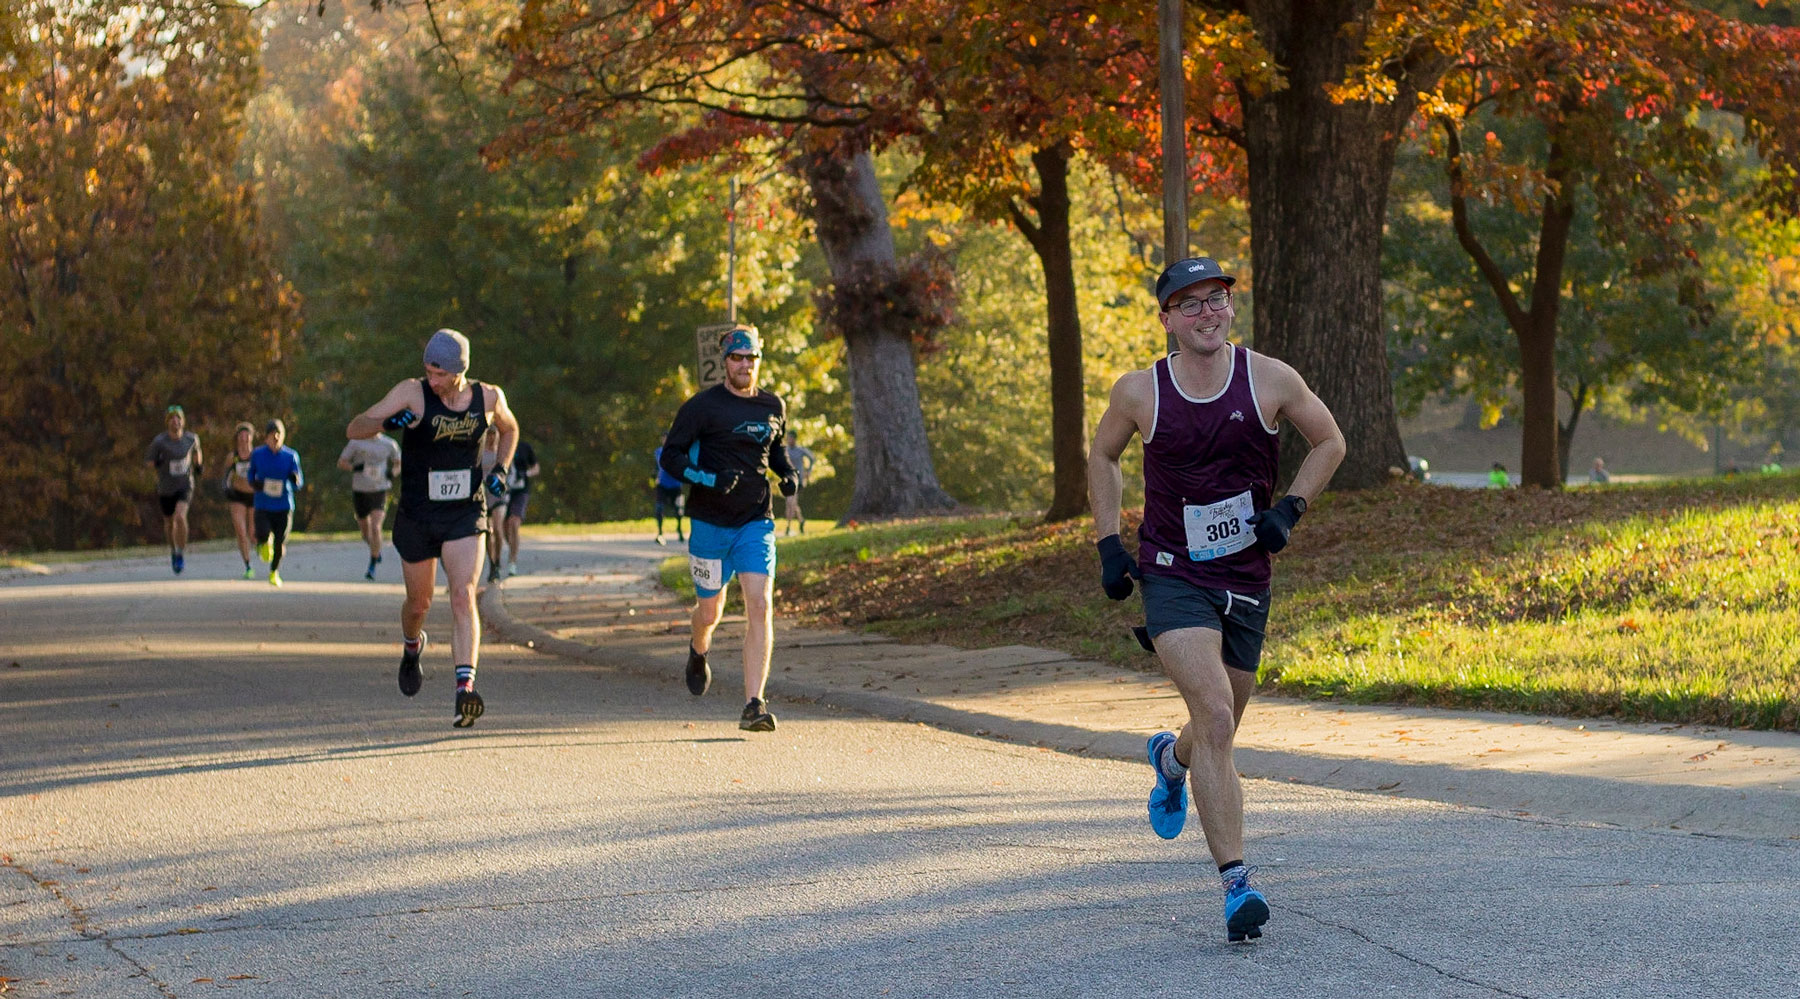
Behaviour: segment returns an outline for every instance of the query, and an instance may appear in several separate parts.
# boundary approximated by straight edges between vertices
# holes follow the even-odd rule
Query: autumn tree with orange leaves
[[[181,404],[209,455],[223,455],[235,421],[286,413],[285,366],[297,341],[300,303],[271,261],[251,189],[235,173],[244,111],[257,79],[257,41],[247,10],[239,6],[108,0],[31,0],[0,15],[0,64],[0,384],[0,455],[15,485],[0,496],[0,545],[63,548],[145,541],[161,527],[143,447],[161,429],[166,405]],[[227,531],[222,509],[201,504],[195,517]]]
[[[844,337],[852,399],[855,474],[849,519],[948,510],[955,502],[938,484],[918,396],[915,349],[950,319],[949,271],[940,260],[899,260],[872,157],[876,150],[922,126],[886,40],[898,33],[893,21],[925,16],[915,5],[754,0],[750,2],[631,0],[596,5],[565,0],[524,0],[517,23],[500,40],[514,62],[508,86],[529,110],[516,129],[489,148],[495,159],[538,150],[633,115],[664,115],[670,135],[641,161],[648,168],[716,158],[726,169],[778,165],[805,181],[807,210],[831,274],[831,287],[820,295],[824,325]]]
[[[1491,291],[1517,342],[1522,406],[1521,482],[1558,489],[1567,475],[1567,443],[1587,399],[1578,393],[1567,425],[1557,423],[1558,313],[1571,292],[1564,275],[1579,191],[1590,191],[1600,235],[1628,255],[1634,280],[1673,279],[1678,289],[1677,303],[1697,338],[1714,320],[1697,246],[1704,224],[1691,205],[1719,198],[1721,175],[1739,151],[1708,128],[1700,113],[1725,110],[1741,117],[1746,138],[1769,164],[1751,198],[1753,206],[1789,216],[1795,205],[1796,154],[1800,152],[1800,29],[1747,25],[1678,3],[1641,0],[1603,5],[1544,2],[1532,4],[1525,32],[1474,48],[1446,79],[1445,95],[1460,102],[1457,114],[1439,115],[1455,235]],[[1504,267],[1471,222],[1470,201],[1511,200],[1539,205],[1535,258],[1523,274]],[[1481,109],[1537,124],[1543,137],[1536,162],[1525,170],[1507,170],[1501,144],[1491,140],[1465,147],[1462,122]]]

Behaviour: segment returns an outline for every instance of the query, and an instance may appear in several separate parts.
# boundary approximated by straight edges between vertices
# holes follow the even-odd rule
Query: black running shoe
[[[422,687],[424,672],[421,662],[421,657],[428,640],[425,631],[420,631],[418,651],[408,651],[403,642],[403,654],[398,676],[399,689],[404,695],[410,697],[416,695]]]
[[[696,696],[703,695],[710,686],[711,672],[705,656],[691,647],[685,673],[686,683],[690,693]]]
[[[775,716],[768,711],[764,701],[760,698],[749,700],[742,713],[739,726],[741,730],[763,732],[775,730],[777,724]]]
[[[463,728],[472,726],[475,720],[485,712],[485,706],[482,697],[473,689],[457,691],[455,704],[457,716],[453,721],[453,727]]]
[[[490,565],[487,577],[487,583],[495,583],[499,581],[500,577],[500,569],[498,563]]]

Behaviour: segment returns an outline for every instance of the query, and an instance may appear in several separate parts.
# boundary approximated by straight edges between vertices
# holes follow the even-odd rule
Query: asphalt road
[[[105,997],[242,996],[1090,996],[1783,997],[1800,995],[1800,842],[1631,830],[1260,781],[1247,783],[1249,846],[1274,914],[1260,943],[1224,943],[1217,879],[1196,828],[1172,844],[1155,839],[1144,820],[1147,769],[779,702],[780,730],[755,737],[738,732],[735,683],[697,700],[684,693],[675,663],[665,684],[502,646],[488,649],[479,679],[490,709],[473,730],[452,730],[448,641],[433,646],[425,692],[409,701],[395,690],[398,571],[390,554],[384,583],[365,583],[353,544],[297,547],[282,591],[232,577],[235,555],[197,555],[179,579],[161,562],[129,562],[0,585],[0,990],[8,995]],[[449,611],[441,598],[427,627],[447,640]]]

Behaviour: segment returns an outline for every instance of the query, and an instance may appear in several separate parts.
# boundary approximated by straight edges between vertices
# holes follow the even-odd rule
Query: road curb
[[[949,707],[928,701],[875,691],[850,691],[782,678],[777,703],[782,700],[809,703],[888,720],[923,724],[964,734],[1053,749],[1078,755],[1137,762],[1142,756],[1142,738],[1133,734],[1043,723],[996,714]],[[503,587],[490,584],[482,592],[478,602],[484,625],[507,640],[536,652],[567,657],[596,666],[617,669],[643,677],[677,683],[681,677],[682,663],[640,653],[610,649],[559,637],[539,627],[512,617],[506,609]]]
[[[1534,821],[1629,828],[1668,834],[1744,838],[1800,846],[1800,788],[1750,788],[1658,779],[1649,760],[1628,772],[1596,773],[1562,772],[1548,768],[1522,771],[1432,759],[1240,744],[1236,749],[1237,770],[1247,778],[1328,788],[1376,797],[1432,801]],[[810,703],[875,718],[928,725],[946,731],[1095,758],[1142,763],[1147,730],[1107,729],[1001,714],[883,691],[809,683],[781,674],[772,700]],[[659,656],[562,638],[508,613],[502,586],[487,586],[478,602],[485,622],[502,637],[529,649],[664,682],[677,692],[683,665],[678,656]],[[1529,716],[1485,716],[1472,712],[1467,723],[1516,730],[1530,722]],[[1340,715],[1362,709],[1323,702],[1293,702],[1286,710]]]

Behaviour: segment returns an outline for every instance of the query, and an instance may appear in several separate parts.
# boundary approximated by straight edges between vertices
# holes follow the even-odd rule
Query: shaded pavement
[[[1239,732],[1239,771],[1250,777],[1489,808],[1515,814],[1638,828],[1800,841],[1800,734],[1414,708],[1369,707],[1258,696],[1252,700]],[[892,719],[922,722],[950,730],[1099,757],[1140,761],[1148,734],[1178,725],[1185,714],[1171,683],[1161,676],[1077,659],[1054,650],[1017,645],[978,650],[899,643],[875,634],[795,628],[778,618],[769,695],[777,713],[783,701],[809,701]],[[639,535],[530,540],[526,572],[483,592],[482,612],[496,632],[534,649],[681,684],[690,610],[656,582],[661,560],[681,551]],[[743,697],[738,665],[743,617],[727,615],[710,653],[719,715],[734,717]]]

